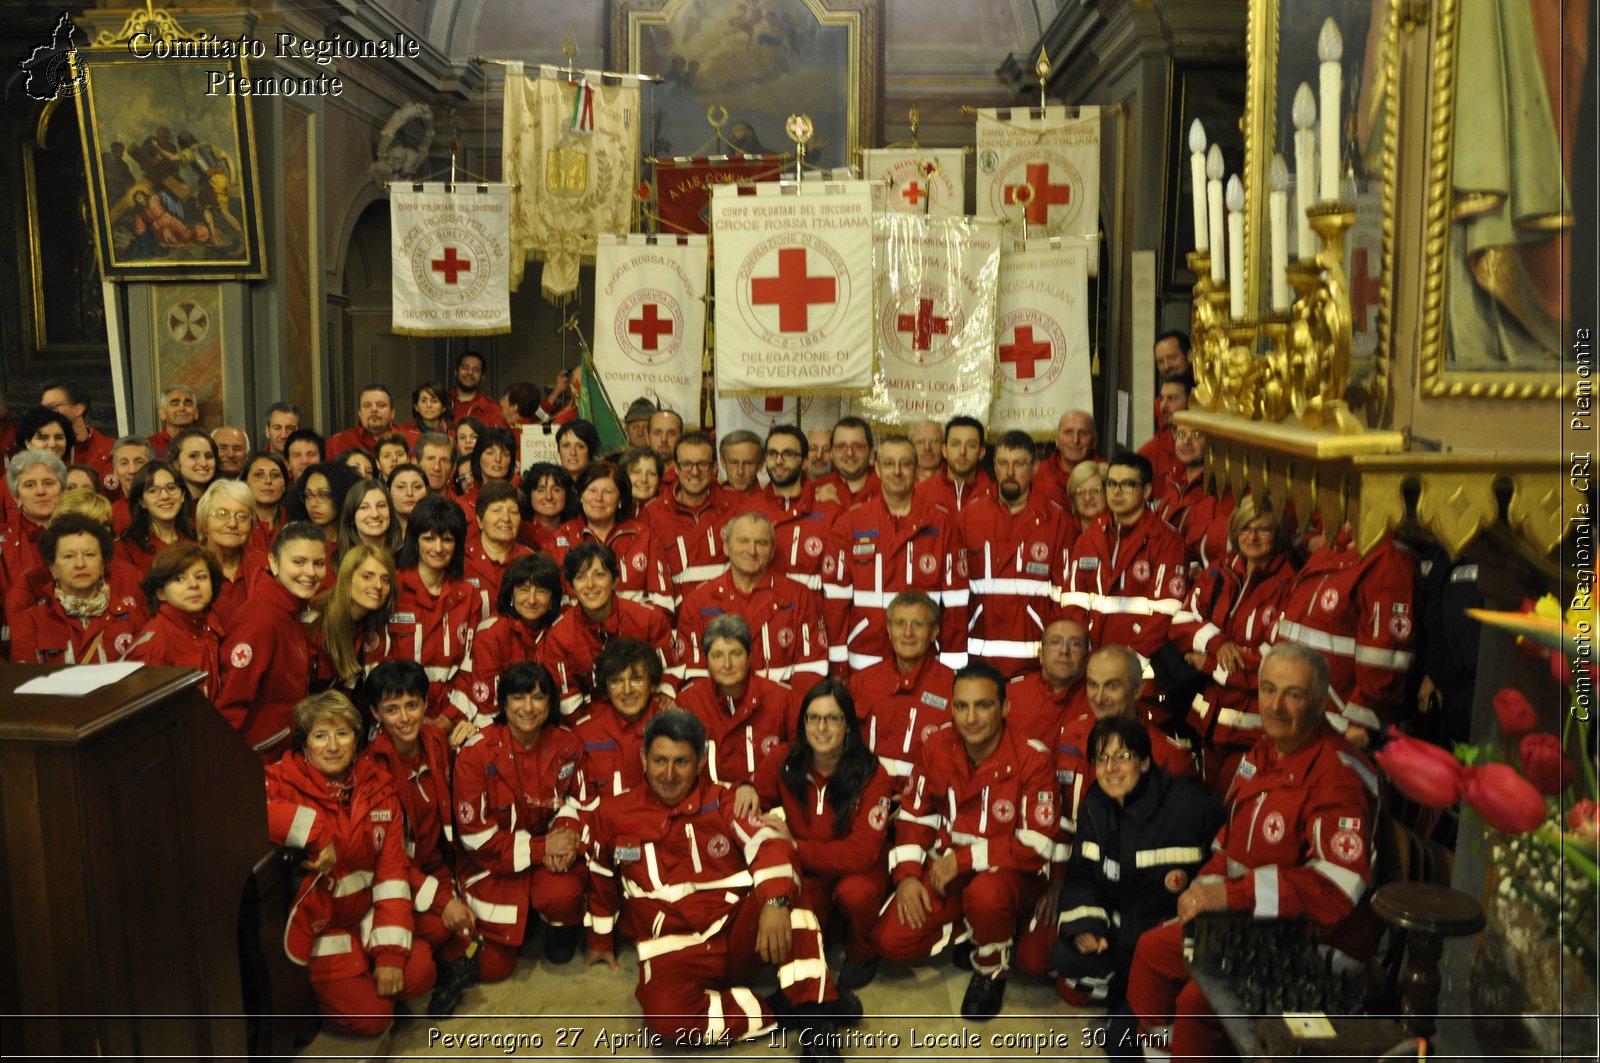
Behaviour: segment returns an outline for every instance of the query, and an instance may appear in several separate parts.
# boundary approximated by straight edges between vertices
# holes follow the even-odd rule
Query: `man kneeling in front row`
[[[638,945],[640,972],[636,995],[651,1031],[674,1046],[713,1046],[764,1034],[776,1025],[806,1031],[798,1040],[808,1057],[832,1057],[824,1031],[829,1023],[852,1024],[862,1016],[859,1000],[836,988],[824,962],[822,933],[813,912],[792,907],[798,896],[794,843],[764,823],[759,815],[735,817],[732,791],[705,775],[706,733],[703,724],[689,712],[672,708],[653,717],[644,731],[644,786],[607,795],[581,817],[581,832],[590,867],[588,961],[617,968],[612,933],[620,917],[623,931]],[[763,963],[776,965],[780,990],[760,998],[748,986]]]

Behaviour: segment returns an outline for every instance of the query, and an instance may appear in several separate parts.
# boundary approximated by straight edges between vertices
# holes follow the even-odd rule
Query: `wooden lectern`
[[[241,1057],[266,1046],[251,1011],[301,1010],[310,1000],[256,986],[247,994],[241,980],[241,950],[246,971],[268,969],[267,982],[286,985],[269,970],[286,965],[278,939],[275,957],[250,942],[240,927],[260,927],[260,938],[282,934],[284,901],[265,914],[260,897],[278,862],[267,836],[263,773],[259,759],[198,690],[200,672],[151,666],[83,697],[16,695],[18,684],[56,669],[39,665],[0,665],[0,863],[6,870],[0,906],[0,1038],[7,1054],[29,1056]]]

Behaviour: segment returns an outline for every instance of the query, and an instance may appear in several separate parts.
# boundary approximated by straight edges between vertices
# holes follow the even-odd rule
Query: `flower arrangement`
[[[1501,689],[1492,702],[1504,743],[1481,746],[1458,745],[1453,753],[1394,731],[1375,759],[1399,791],[1425,806],[1442,810],[1463,803],[1490,829],[1490,862],[1498,878],[1497,899],[1519,901],[1538,914],[1547,928],[1558,928],[1562,948],[1585,967],[1593,983],[1600,960],[1596,921],[1597,902],[1600,898],[1600,805],[1590,719],[1595,673],[1590,648],[1594,614],[1586,592],[1582,592],[1565,617],[1553,595],[1515,612],[1470,611],[1479,621],[1516,632],[1520,647],[1548,661],[1553,673],[1566,692],[1568,702],[1562,736],[1539,730],[1538,712],[1525,694],[1513,688]],[[1576,772],[1570,751],[1577,751],[1582,770]]]

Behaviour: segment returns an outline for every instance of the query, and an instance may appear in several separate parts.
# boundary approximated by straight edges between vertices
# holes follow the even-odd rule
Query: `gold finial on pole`
[[[1028,208],[1034,197],[1034,189],[1031,183],[1025,182],[1014,189],[1012,202],[1022,207],[1022,238],[1025,244],[1028,238]]]
[[[575,58],[578,53],[578,48],[575,37],[573,26],[569,23],[566,37],[561,48],[563,54],[567,60],[567,71],[570,79],[575,69]]]
[[[918,139],[918,132],[920,120],[920,113],[918,107],[914,106],[910,108],[908,115],[911,137],[911,144],[913,149],[917,149],[920,147]]]
[[[796,170],[796,183],[801,181],[807,142],[813,137],[814,125],[807,114],[791,114],[786,121],[785,129],[788,136],[797,145]]]
[[[1034,68],[1039,83],[1040,103],[1040,110],[1046,109],[1046,89],[1048,78],[1052,69],[1051,63],[1045,47],[1041,44],[1040,53]]]

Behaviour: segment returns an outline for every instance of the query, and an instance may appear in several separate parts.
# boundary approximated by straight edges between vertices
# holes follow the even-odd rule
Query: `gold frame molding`
[[[1453,179],[1455,107],[1457,75],[1458,0],[1435,0],[1432,46],[1423,264],[1422,318],[1419,348],[1419,390],[1428,397],[1504,399],[1570,399],[1576,396],[1576,379],[1561,371],[1537,373],[1448,370],[1445,365],[1447,353],[1445,321],[1447,311],[1451,184]]]
[[[1278,108],[1277,94],[1280,39],[1279,0],[1249,0],[1247,42],[1247,101],[1244,119],[1246,204],[1244,215],[1246,251],[1245,299],[1248,314],[1258,319],[1269,312],[1267,272],[1270,268],[1265,239],[1268,183]],[[1351,364],[1350,398],[1380,406],[1388,396],[1391,372],[1394,299],[1391,268],[1394,262],[1399,168],[1397,131],[1400,103],[1399,58],[1403,0],[1388,0],[1383,35],[1385,53],[1383,66],[1385,111],[1382,144],[1383,215],[1375,346],[1372,356]]]

